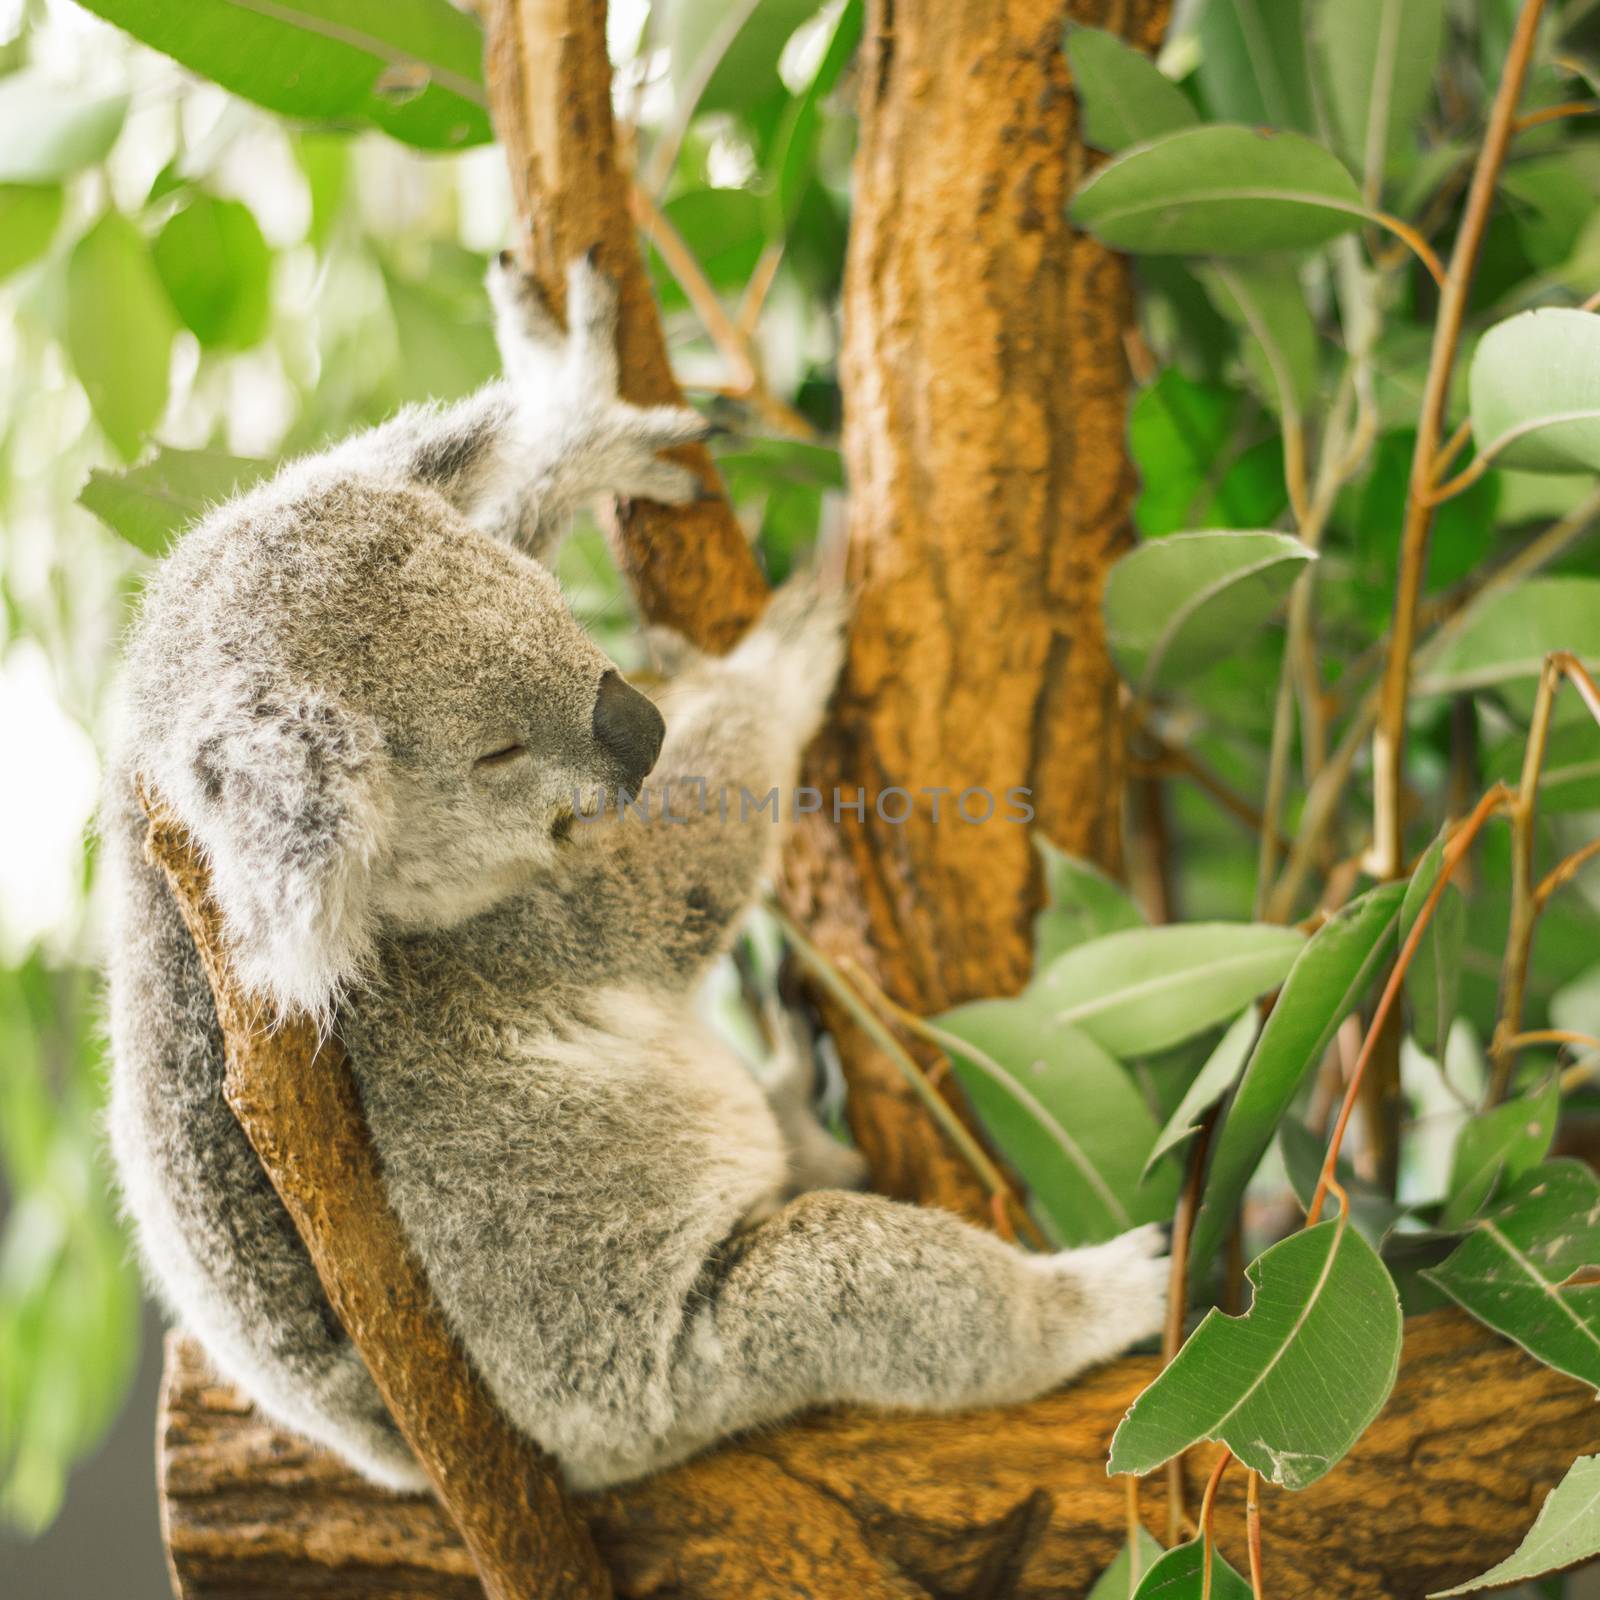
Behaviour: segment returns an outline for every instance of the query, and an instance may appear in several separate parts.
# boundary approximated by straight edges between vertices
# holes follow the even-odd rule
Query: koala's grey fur
[[[942,1408],[1031,1397],[1159,1328],[1165,1269],[1150,1229],[1089,1250],[1033,1258],[951,1216],[849,1191],[860,1164],[818,1130],[792,1085],[767,1102],[746,1069],[696,1020],[692,992],[750,901],[779,837],[768,817],[675,804],[689,821],[586,820],[618,766],[594,731],[598,686],[611,665],[579,629],[542,564],[572,507],[601,491],[679,500],[697,491],[693,477],[655,452],[703,433],[692,411],[634,409],[617,400],[613,295],[582,263],[570,276],[571,335],[560,334],[522,280],[504,266],[492,282],[509,378],[454,408],[410,411],[220,508],[180,541],[153,577],[130,641],[123,724],[104,813],[108,871],[117,895],[112,967],[114,1149],[149,1268],[178,1316],[265,1411],[395,1489],[423,1481],[221,1094],[222,1046],[203,970],[160,875],[144,862],[137,772],[176,810],[207,855],[237,970],[273,1012],[308,1007],[336,1026],[348,1048],[393,1206],[452,1326],[511,1420],[558,1457],[574,1486],[604,1486],[676,1461],[720,1436],[823,1401]],[[790,590],[729,658],[694,662],[661,698],[668,731],[652,784],[697,779],[759,794],[792,784],[840,664],[842,613],[836,600]]]

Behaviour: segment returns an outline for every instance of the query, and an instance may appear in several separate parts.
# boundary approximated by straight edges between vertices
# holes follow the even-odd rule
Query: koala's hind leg
[[[419,481],[436,490],[477,527],[546,560],[578,507],[604,493],[681,504],[700,493],[699,479],[684,466],[660,459],[659,451],[706,438],[710,427],[697,412],[684,406],[635,407],[619,398],[615,287],[584,260],[573,262],[568,275],[569,331],[559,329],[532,280],[503,256],[488,274],[506,377],[453,406],[415,406],[331,452],[330,462],[394,479]]]
[[[1092,1248],[1031,1257],[945,1213],[864,1195],[829,1192],[803,1196],[727,1246],[696,1287],[701,1296],[670,1383],[680,1427],[669,1447],[677,1457],[724,1433],[773,1422],[803,1406],[844,1403],[936,1410],[1020,1401],[1038,1395],[1161,1329],[1167,1274],[1160,1228],[1143,1228]]]

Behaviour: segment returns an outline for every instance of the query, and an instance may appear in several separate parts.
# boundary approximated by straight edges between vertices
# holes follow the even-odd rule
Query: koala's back
[[[223,1096],[224,1051],[208,981],[164,878],[142,855],[147,824],[128,769],[114,769],[101,812],[105,877],[112,891],[110,1013],[113,1059],[109,1128],[124,1195],[151,1278],[182,1325],[198,1336],[222,1372],[243,1384],[271,1414],[310,1436],[327,1439],[318,1409],[351,1415],[354,1433],[372,1436],[372,1474],[406,1482],[404,1450],[369,1377],[327,1301],[302,1243]]]

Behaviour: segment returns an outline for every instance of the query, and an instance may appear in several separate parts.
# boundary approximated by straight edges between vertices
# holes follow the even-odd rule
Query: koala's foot
[[[521,401],[549,418],[564,438],[563,470],[575,476],[566,486],[577,500],[603,492],[677,505],[695,499],[701,491],[700,479],[685,466],[659,459],[658,451],[708,438],[712,426],[692,408],[672,406],[636,407],[620,399],[617,348],[617,286],[582,256],[567,269],[567,330],[560,329],[535,280],[517,266],[510,252],[502,252],[489,269],[487,287],[496,315],[496,332],[506,370]]]
[[[1170,1263],[1167,1254],[1167,1229],[1158,1223],[1131,1230],[1099,1245],[1033,1258],[1031,1263],[1053,1281],[1046,1300],[1047,1340],[1062,1366],[1054,1381],[1061,1382],[1085,1368],[1120,1354],[1131,1346],[1160,1332],[1164,1324]]]
[[[819,727],[843,663],[850,610],[847,596],[841,591],[824,591],[811,576],[792,579],[775,593],[762,618],[725,661],[730,670],[761,677],[776,713],[795,731],[799,745],[806,743]]]

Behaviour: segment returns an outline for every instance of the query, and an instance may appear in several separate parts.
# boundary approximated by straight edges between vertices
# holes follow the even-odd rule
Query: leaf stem
[[[1259,1493],[1259,1475],[1253,1468],[1247,1472],[1246,1489],[1246,1522],[1251,1586],[1253,1600],[1264,1600],[1262,1572],[1262,1550]]]
[[[1520,133],[1562,119],[1600,113],[1600,99],[1569,101],[1541,108],[1518,117],[1513,124],[1513,133]]]
[[[801,960],[879,1049],[893,1061],[940,1128],[992,1195],[1015,1207],[1033,1237],[1043,1246],[1042,1237],[993,1160],[931,1083],[921,1067],[889,1032],[829,959],[798,928],[784,912],[774,905],[768,908]],[[892,1006],[879,990],[880,999]]]
[[[1201,1596],[1203,1600],[1210,1600],[1212,1589],[1214,1550],[1214,1536],[1213,1525],[1216,1491],[1227,1468],[1234,1458],[1231,1450],[1224,1446],[1208,1478],[1202,1500],[1201,1519],[1201,1533],[1203,1541],[1203,1574]]]
[[[1577,872],[1600,852],[1600,837],[1596,837],[1566,857],[1542,879],[1534,893],[1535,907],[1541,911],[1548,900],[1576,876]]]
[[[1523,0],[1466,201],[1448,273],[1442,284],[1413,457],[1400,550],[1400,564],[1390,650],[1383,679],[1374,753],[1374,846],[1376,866],[1383,877],[1399,876],[1404,848],[1402,836],[1406,725],[1416,625],[1433,517],[1427,494],[1434,480],[1452,371],[1465,319],[1467,297],[1493,201],[1495,187],[1513,131],[1515,113],[1533,51],[1545,0]]]
[[[1566,651],[1548,653],[1543,664],[1528,733],[1518,790],[1511,808],[1512,838],[1512,889],[1510,919],[1501,979],[1499,1016],[1491,1049],[1492,1069],[1487,1101],[1492,1106],[1504,1099],[1510,1084],[1515,1052],[1510,1043],[1521,1030],[1531,949],[1538,918],[1548,898],[1566,879],[1559,877],[1547,892],[1533,877],[1537,799],[1555,696],[1564,678],[1573,682],[1593,715],[1600,721],[1600,694],[1582,663]],[[1583,864],[1571,859],[1571,874]],[[1564,861],[1555,870],[1556,875],[1569,865]]]
[[[1139,1512],[1139,1478],[1134,1474],[1125,1474],[1124,1480],[1126,1535],[1129,1553],[1129,1573],[1128,1592],[1130,1597],[1136,1592],[1141,1575],[1141,1552],[1139,1535],[1141,1530],[1141,1522]]]
[[[1352,1071],[1307,1216],[1306,1227],[1315,1225],[1328,1190],[1343,1195],[1337,1183],[1336,1168],[1341,1145],[1368,1066],[1375,1052],[1386,1021],[1396,1002],[1406,973],[1453,873],[1488,820],[1511,803],[1514,798],[1505,784],[1496,784],[1484,794],[1471,814],[1454,833],[1444,851],[1439,874],[1395,962],[1373,1016],[1361,1052]]]

